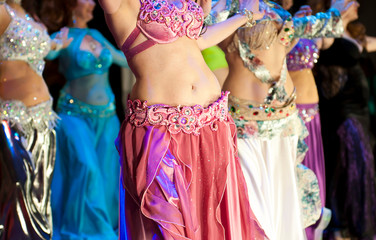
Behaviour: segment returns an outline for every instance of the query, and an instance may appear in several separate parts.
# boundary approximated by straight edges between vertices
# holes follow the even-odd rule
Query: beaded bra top
[[[203,24],[204,16],[202,8],[197,4],[190,0],[180,0],[181,6],[180,8],[173,4],[168,3],[167,0],[141,0],[141,6],[136,27],[124,43],[122,49],[128,61],[137,54],[158,43],[170,43],[176,40],[180,37],[186,36],[191,39],[196,39],[199,37]],[[144,42],[130,49],[130,47],[140,33],[141,32],[149,39]]]
[[[106,44],[107,40],[103,36],[101,33],[94,29],[84,28],[69,28],[69,32],[68,37],[74,39],[70,45],[66,48],[62,49],[57,52],[52,50],[46,58],[50,60],[57,58],[55,57],[60,57],[59,66],[59,71],[64,74],[65,77],[68,81],[84,77],[89,75],[96,74],[102,74],[109,71],[109,69],[113,62],[113,58],[111,53]],[[99,56],[95,56],[92,52],[85,50],[79,49],[85,36],[91,36],[97,42],[101,45],[102,49]],[[57,33],[50,35],[53,39]]]
[[[264,104],[270,104],[276,100],[284,103],[288,97],[284,87],[287,77],[287,67],[285,61],[283,61],[280,77],[279,79],[274,79],[271,75],[270,71],[266,68],[264,64],[251,50],[267,50],[276,41],[286,47],[290,46],[292,40],[293,40],[295,31],[293,19],[289,13],[276,4],[270,6],[266,3],[260,0],[260,10],[264,10],[265,14],[263,18],[256,21],[256,25],[252,28],[246,27],[239,28],[236,33],[231,44],[229,46],[227,51],[232,52],[238,50],[245,66],[263,83],[271,85],[268,91],[268,94],[264,100]]]
[[[7,61],[12,61],[19,60],[27,62],[32,69],[39,75],[41,76],[45,65],[44,58],[50,50],[50,38],[45,28],[42,30],[34,27],[32,23],[36,24],[33,19],[27,14],[23,17],[18,16],[15,11],[5,4],[7,10],[12,19],[9,25],[5,31],[0,37],[0,60]]]
[[[305,69],[311,69],[313,68],[315,63],[317,63],[317,60],[319,56],[319,51],[314,41],[307,39],[300,39],[299,41],[287,56],[287,66],[289,71],[297,71]]]

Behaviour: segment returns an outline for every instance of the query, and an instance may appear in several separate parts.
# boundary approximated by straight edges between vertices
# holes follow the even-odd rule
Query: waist
[[[56,125],[58,118],[56,114],[52,109],[52,99],[49,100],[30,107],[28,107],[22,102],[18,100],[4,100],[0,99],[0,120],[4,120],[8,121],[13,125],[17,125],[24,131],[35,129],[39,131],[44,131],[47,129],[52,130]]]
[[[175,77],[168,77],[157,79],[137,79],[130,95],[130,99],[134,99],[147,100],[150,105],[162,103],[172,106],[184,105],[182,106],[190,106],[198,104],[202,106],[206,106],[217,99],[220,95],[221,89],[218,81],[212,72],[210,72],[210,78],[205,75],[197,77],[195,76],[170,75]],[[179,76],[177,80],[177,76]]]
[[[296,96],[294,91],[288,99],[284,104],[280,106],[276,106],[272,104],[261,104],[257,102],[249,100],[241,99],[231,95],[229,97],[229,111],[233,118],[236,119],[251,121],[253,120],[257,121],[261,121],[276,120],[285,118],[291,115],[296,112],[296,106],[295,102]]]
[[[2,72],[2,69],[0,69],[0,98],[10,101],[15,100],[21,101],[27,106],[33,106],[46,101],[50,100],[50,95],[47,87],[42,77],[38,75],[31,70],[21,73],[22,74],[17,73],[13,74],[7,71]]]
[[[223,92],[220,98],[206,107],[200,105],[190,106],[176,106],[176,107],[164,104],[156,104],[148,106],[146,101],[141,102],[140,100],[128,100],[126,118],[128,122],[136,127],[140,127],[148,125],[166,126],[169,132],[176,134],[182,132],[189,134],[199,135],[199,130],[205,126],[209,126],[215,131],[217,127],[217,121],[223,122],[224,121],[228,121],[228,96],[229,92]]]
[[[112,94],[110,100],[106,105],[92,105],[79,100],[63,90],[61,90],[57,105],[57,111],[60,115],[60,113],[74,116],[85,116],[95,118],[110,117],[116,115],[116,107],[114,97]]]

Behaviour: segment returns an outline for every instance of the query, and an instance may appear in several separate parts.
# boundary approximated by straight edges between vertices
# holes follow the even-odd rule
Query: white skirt
[[[301,240],[306,239],[303,224],[300,199],[298,194],[298,190],[296,172],[297,149],[299,136],[287,136],[283,137],[279,136],[270,139],[253,137],[249,138],[238,138],[238,148],[241,165],[247,185],[250,204],[255,215],[270,240]]]

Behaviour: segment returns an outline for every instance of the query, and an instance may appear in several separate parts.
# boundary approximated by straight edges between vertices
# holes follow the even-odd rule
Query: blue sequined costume
[[[127,63],[123,54],[112,46],[98,31],[90,29],[69,28],[69,38],[75,38],[69,47],[58,52],[54,51],[47,55],[49,59],[59,58],[59,70],[66,78],[67,82],[60,94],[57,107],[57,111],[61,119],[60,123],[57,128],[57,153],[54,178],[52,185],[52,200],[54,235],[53,239],[91,239],[105,240],[117,239],[118,217],[118,195],[119,169],[118,154],[114,145],[114,141],[120,128],[120,124],[115,111],[114,97],[108,84],[108,70],[113,62],[127,68]],[[90,81],[95,83],[106,78],[106,90],[108,87],[108,103],[104,105],[91,105],[72,96],[69,91],[72,81]],[[89,36],[102,46],[99,56],[95,56],[92,52],[80,49],[84,36]],[[87,89],[88,94],[93,89]]]

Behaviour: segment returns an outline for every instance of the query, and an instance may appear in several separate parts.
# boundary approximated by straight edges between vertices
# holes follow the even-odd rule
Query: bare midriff
[[[46,101],[50,99],[50,95],[47,87],[42,77],[35,72],[26,62],[22,61],[0,61],[0,98],[4,100],[18,100],[23,102],[27,106],[33,106]]]
[[[230,94],[241,99],[253,101],[262,104],[267,96],[271,84],[262,83],[248,68],[244,66],[242,59],[240,58],[238,50],[225,54],[229,65],[229,74],[222,89],[230,92]],[[286,48],[279,44],[273,44],[270,50],[256,51],[252,51],[263,63],[270,73],[273,79],[279,79],[285,56],[285,50],[277,51],[273,48]],[[290,76],[287,73],[287,77],[285,85],[285,89],[289,97],[294,92],[294,86]],[[272,105],[283,105],[284,103],[277,102]]]
[[[134,56],[129,63],[129,65],[136,77],[136,82],[133,88],[130,96],[131,100],[138,99],[143,100],[147,100],[148,105],[157,104],[165,104],[173,106],[188,106],[197,105],[206,106],[219,98],[221,93],[220,86],[215,76],[205,63],[196,41],[183,37],[171,43],[165,44],[157,44]]]
[[[319,99],[316,85],[314,77],[312,72],[311,69],[302,69],[304,70],[294,71],[290,71],[289,73],[296,88],[297,93],[297,97],[296,102],[299,104],[309,104],[318,103]]]

